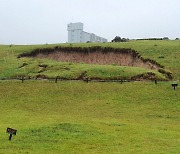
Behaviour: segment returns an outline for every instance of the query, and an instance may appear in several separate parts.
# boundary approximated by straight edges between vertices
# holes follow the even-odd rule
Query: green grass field
[[[63,81],[56,83],[44,80],[40,81],[26,81],[23,83],[16,81],[0,81],[0,106],[1,110],[0,115],[0,153],[176,153],[180,153],[180,94],[180,88],[173,90],[169,82],[160,82],[156,85],[152,82],[132,82],[120,84],[121,83],[103,83],[93,82],[87,83],[80,81]],[[10,142],[6,133],[6,127],[11,127],[18,130],[17,135],[13,137]]]
[[[152,59],[165,66],[165,69],[173,73],[174,80],[179,80],[180,78],[180,41],[129,41],[131,42],[115,43],[95,43],[73,44],[65,44],[43,45],[30,45],[25,46],[19,45],[21,46],[14,45],[10,46],[0,45],[0,79],[8,78],[12,78],[21,75],[31,76],[33,77],[37,75],[42,69],[37,66],[40,64],[49,64],[48,71],[42,73],[50,77],[61,76],[67,78],[75,78],[84,71],[89,71],[89,76],[92,77],[97,74],[95,77],[99,77],[103,79],[106,78],[111,78],[119,76],[122,78],[129,79],[132,77],[137,75],[137,71],[140,74],[146,74],[147,72],[151,72],[151,70],[139,68],[128,68],[128,72],[126,67],[119,67],[111,65],[104,67],[101,65],[93,65],[69,63],[59,63],[55,61],[46,59],[44,60],[40,59],[24,58],[17,59],[18,55],[25,52],[29,52],[37,48],[43,48],[59,46],[83,47],[98,46],[106,47],[123,48],[131,48],[139,52],[144,58],[148,58]],[[165,78],[161,73],[155,72],[157,79],[164,80]],[[23,63],[27,63],[28,65],[20,69],[19,67],[23,65]],[[112,70],[118,70],[122,73],[118,73]],[[68,72],[64,67],[72,70]]]
[[[166,154],[180,154],[180,84],[175,91],[170,84],[175,82],[179,84],[180,74],[180,41],[131,41],[123,43],[96,43],[74,44],[36,45],[18,46],[20,45],[0,45],[0,154],[23,153],[53,153],[116,153]],[[50,77],[62,76],[72,80],[86,70],[88,73],[88,77],[98,77],[102,79],[107,79],[121,76],[126,79],[130,79],[133,76],[151,71],[143,68],[127,67],[123,67],[111,65],[99,65],[81,64],[58,62],[46,59],[24,58],[17,59],[17,56],[22,53],[31,51],[38,48],[56,47],[54,46],[62,46],[85,47],[96,46],[120,48],[131,48],[138,51],[143,57],[152,59],[165,66],[165,69],[173,73],[173,81],[160,81],[156,84],[152,81],[130,82],[123,82],[122,84],[117,82],[91,82],[87,83],[82,81],[59,81],[56,83],[52,80],[26,80],[22,84],[20,80],[13,80],[12,78],[22,75],[36,76],[38,72],[42,72],[43,68],[38,66],[45,63],[49,67],[42,73]],[[17,135],[12,137],[11,141],[7,140],[9,136],[6,132],[7,127],[17,129]],[[165,79],[163,75],[155,71],[156,79]],[[20,68],[26,62],[27,66]]]

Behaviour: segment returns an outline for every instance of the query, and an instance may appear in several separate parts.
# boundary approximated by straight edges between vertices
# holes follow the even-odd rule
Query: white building
[[[88,33],[83,31],[83,23],[77,22],[79,23],[72,23],[68,24],[67,28],[68,32],[68,43],[74,43],[89,42],[107,42],[108,40],[104,38],[97,36],[96,35],[92,33]]]

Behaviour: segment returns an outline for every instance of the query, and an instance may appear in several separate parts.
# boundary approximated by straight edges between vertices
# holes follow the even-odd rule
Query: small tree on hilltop
[[[169,38],[168,37],[164,37],[163,40],[169,40]]]
[[[126,42],[130,40],[127,38],[122,38],[118,36],[117,36],[111,41],[114,42]]]
[[[117,36],[111,41],[114,42],[121,42],[121,37]]]

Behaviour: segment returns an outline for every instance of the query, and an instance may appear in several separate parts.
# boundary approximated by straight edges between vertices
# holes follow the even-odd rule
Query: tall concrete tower
[[[68,24],[67,28],[68,32],[68,42],[71,43],[77,43],[82,42],[82,37],[83,27],[83,23],[79,22],[77,23],[72,23]]]

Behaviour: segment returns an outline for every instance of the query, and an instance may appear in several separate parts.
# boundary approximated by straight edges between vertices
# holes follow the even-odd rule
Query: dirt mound
[[[118,49],[107,47],[104,48],[97,46],[93,47],[88,47],[84,48],[78,47],[57,47],[53,48],[37,49],[29,53],[24,53],[18,56],[21,57],[28,57],[47,58],[52,59],[57,61],[66,62],[84,63],[91,64],[113,65],[125,66],[140,67],[156,70],[158,70],[164,67],[155,61],[150,59],[145,59],[136,51],[131,49],[121,48],[123,49]]]

